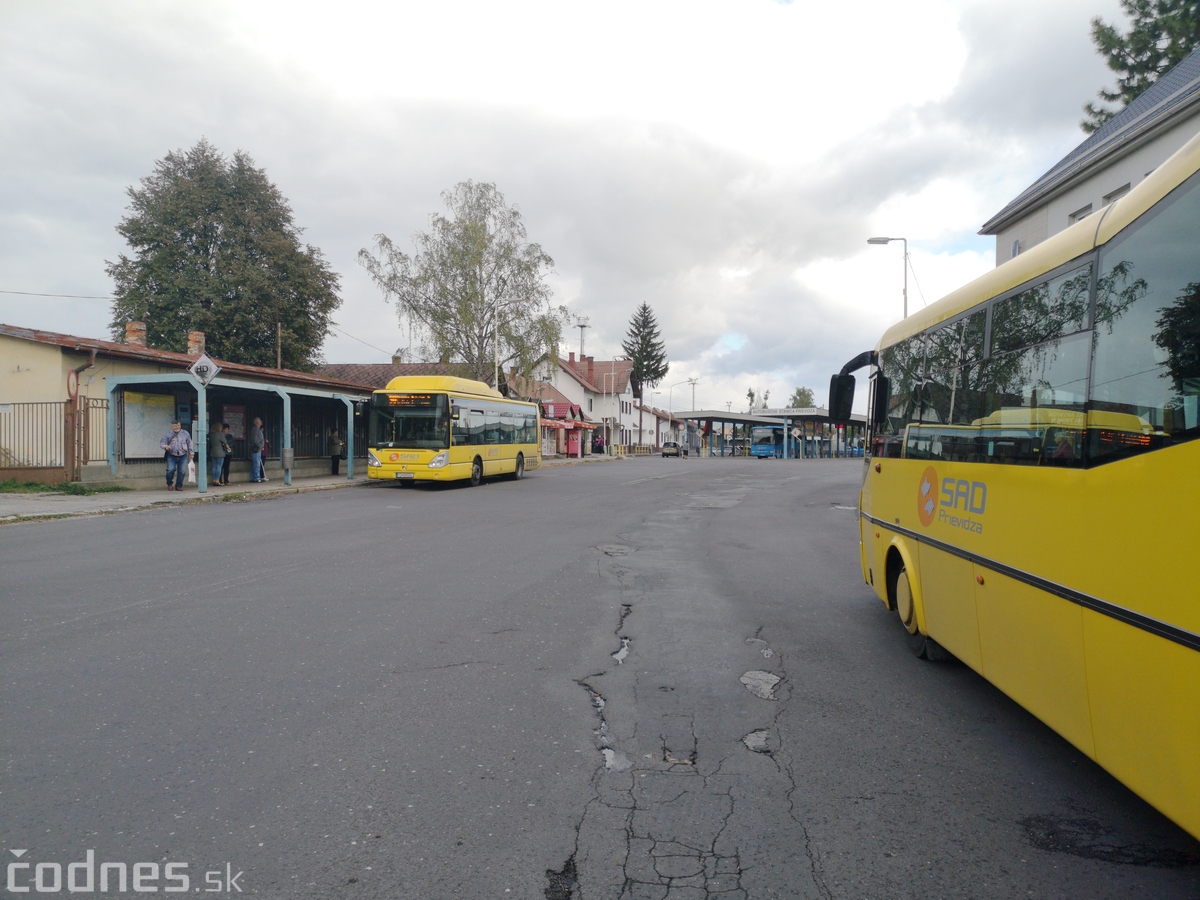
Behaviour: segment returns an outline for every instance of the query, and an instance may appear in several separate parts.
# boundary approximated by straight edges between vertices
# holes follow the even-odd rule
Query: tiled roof
[[[587,379],[587,361],[570,361],[559,358],[559,363],[562,369],[577,380],[586,388],[598,394],[611,393],[622,394],[629,383],[629,377],[633,367],[632,361],[623,359],[611,360],[594,360],[592,366],[592,380]]]
[[[1197,48],[1127,106],[1080,144],[982,226],[978,234],[985,235],[996,234],[1006,225],[1075,181],[1093,167],[1121,153],[1124,148],[1130,150],[1173,121],[1196,112],[1200,102],[1200,48]]]
[[[133,360],[187,370],[197,358],[186,354],[152,348],[143,345],[120,343],[15,326],[0,323],[0,335],[56,346],[69,350],[86,353],[95,350],[98,355]],[[216,359],[223,375],[247,377],[310,387],[324,390],[362,392],[361,384],[321,374],[246,365]]]

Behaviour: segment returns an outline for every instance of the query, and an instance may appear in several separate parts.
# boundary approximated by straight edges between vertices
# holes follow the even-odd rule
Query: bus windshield
[[[408,448],[442,450],[449,447],[449,404],[446,394],[421,394],[388,393],[373,395],[370,418],[369,446],[375,448]]]

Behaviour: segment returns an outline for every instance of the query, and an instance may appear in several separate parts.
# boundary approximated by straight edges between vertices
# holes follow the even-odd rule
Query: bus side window
[[[465,445],[470,443],[470,410],[459,406],[454,406],[454,412],[455,418],[452,419],[452,441],[455,446]]]
[[[469,445],[480,445],[484,444],[485,416],[483,410],[473,409],[470,412],[470,430]]]

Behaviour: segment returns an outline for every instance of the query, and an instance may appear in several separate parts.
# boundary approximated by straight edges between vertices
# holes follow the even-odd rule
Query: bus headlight
[[[428,464],[429,468],[440,468],[445,466],[448,464],[449,458],[447,451],[442,451],[435,456]]]
[[[374,453],[374,452],[368,449],[367,464],[370,467],[382,467],[382,463]]]

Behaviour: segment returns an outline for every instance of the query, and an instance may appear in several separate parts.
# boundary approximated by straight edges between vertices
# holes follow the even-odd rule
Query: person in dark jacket
[[[343,448],[343,442],[336,427],[330,431],[328,442],[328,449],[331,459],[332,471],[332,475],[337,476],[339,472],[340,461]]]
[[[230,435],[230,426],[227,424],[222,424],[222,439],[224,446],[224,453],[220,484],[227,486],[230,484],[229,477],[231,458],[232,460],[233,446],[232,439]]]
[[[266,441],[262,426],[262,421],[259,417],[255,417],[252,422],[248,438],[248,448],[250,452],[251,462],[250,474],[252,483],[266,480],[262,457],[263,451]]]
[[[222,483],[222,472],[224,464],[225,450],[224,436],[222,431],[223,423],[214,423],[209,435],[209,454],[211,462],[211,475],[213,483],[218,486]]]
[[[183,491],[182,486],[193,451],[193,444],[190,432],[182,429],[180,422],[176,419],[171,424],[171,430],[164,435],[160,441],[160,447],[164,450],[166,462],[166,481],[168,490]],[[172,485],[172,478],[176,482]]]

